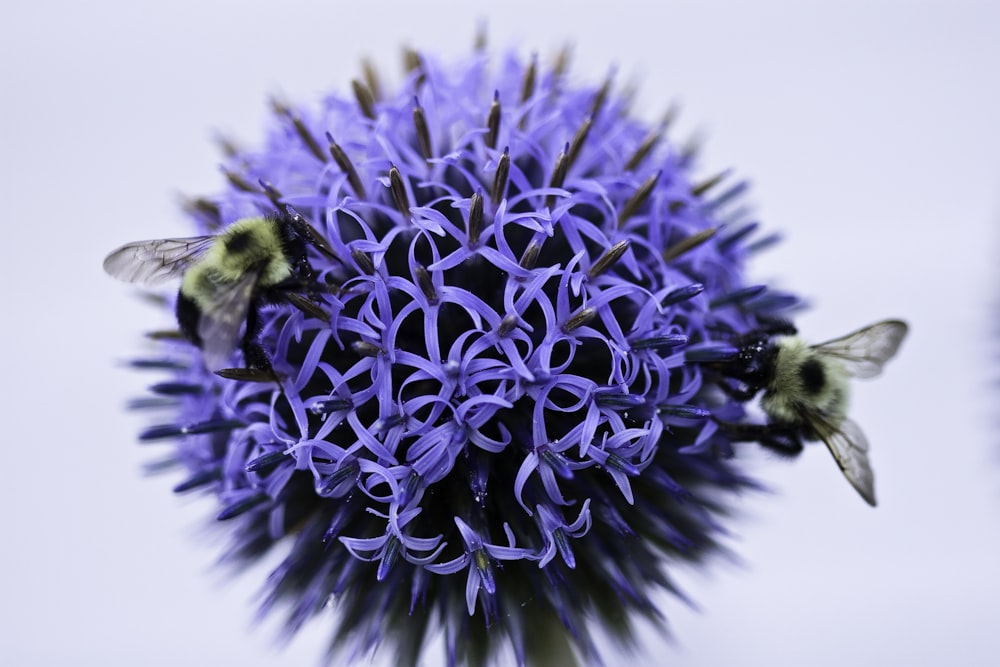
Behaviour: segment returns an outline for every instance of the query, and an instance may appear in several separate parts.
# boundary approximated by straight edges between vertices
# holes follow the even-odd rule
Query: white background
[[[994,665],[1000,648],[1000,442],[996,425],[1000,238],[1000,6],[986,2],[600,2],[548,3],[510,0],[455,9],[442,2],[139,2],[97,0],[6,6],[0,31],[0,198],[2,437],[0,481],[0,663],[11,665],[313,665],[327,632],[316,623],[283,653],[273,648],[274,627],[251,628],[251,599],[266,571],[226,582],[211,567],[218,546],[205,527],[213,505],[170,495],[178,477],[141,478],[141,466],[157,453],[133,442],[143,420],[122,408],[149,380],[115,364],[140,350],[138,333],[166,323],[100,271],[103,254],[126,240],[186,233],[176,193],[212,193],[223,187],[211,134],[216,128],[252,143],[259,138],[270,93],[307,101],[331,89],[346,91],[364,53],[395,71],[400,42],[455,57],[466,53],[478,23],[487,18],[491,45],[550,55],[564,42],[574,42],[576,80],[597,84],[615,63],[622,83],[636,77],[642,88],[637,108],[654,120],[672,99],[684,105],[679,136],[699,130],[707,137],[703,176],[730,165],[754,181],[753,202],[769,228],[784,231],[786,240],[754,267],[754,275],[811,297],[814,308],[799,321],[804,335],[821,340],[890,315],[909,319],[913,334],[883,378],[856,388],[853,415],[870,437],[881,505],[872,511],[848,486],[821,445],[791,463],[756,455],[753,469],[776,493],[746,495],[730,543],[742,564],[717,561],[708,574],[681,572],[681,580],[702,611],[666,601],[676,641],[667,648],[653,635],[637,665]]]

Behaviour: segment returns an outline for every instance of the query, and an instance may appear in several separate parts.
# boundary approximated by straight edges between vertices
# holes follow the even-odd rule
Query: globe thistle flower
[[[570,644],[590,663],[600,659],[593,637],[598,628],[629,644],[635,618],[665,622],[653,599],[658,590],[676,591],[667,569],[672,562],[698,562],[716,549],[729,497],[754,485],[731,460],[732,443],[718,423],[742,418],[743,405],[706,380],[705,365],[734,358],[733,341],[775,319],[795,298],[745,281],[746,256],[766,243],[736,205],[745,183],[694,177],[693,153],[665,140],[666,122],[651,127],[629,115],[628,100],[614,95],[609,81],[599,88],[570,85],[562,61],[550,68],[509,55],[497,63],[479,53],[467,63],[445,67],[426,55],[409,54],[410,69],[398,91],[386,92],[372,74],[352,83],[353,96],[330,95],[313,107],[278,103],[263,146],[245,150],[226,145],[224,171],[230,187],[216,196],[192,200],[188,212],[198,234],[212,234],[243,218],[286,213],[306,220],[330,252],[309,254],[314,284],[298,299],[261,308],[258,340],[274,374],[213,373],[197,347],[175,336],[157,335],[160,352],[134,365],[167,373],[137,405],[170,409],[171,418],[144,431],[141,441],[167,441],[187,477],[175,490],[205,489],[215,495],[232,538],[229,561],[250,564],[280,542],[291,543],[288,555],[266,584],[263,612],[284,608],[289,635],[314,616],[332,615],[331,651],[349,659],[385,646],[404,664],[414,663],[430,636],[443,631],[448,664],[482,664],[504,650],[534,665],[550,647]]]

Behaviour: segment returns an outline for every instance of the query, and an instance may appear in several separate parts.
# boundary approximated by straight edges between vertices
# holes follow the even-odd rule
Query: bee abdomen
[[[183,289],[178,295],[175,311],[179,327],[186,338],[196,346],[201,347],[203,342],[198,333],[198,327],[201,314],[201,310],[196,302],[184,294]]]

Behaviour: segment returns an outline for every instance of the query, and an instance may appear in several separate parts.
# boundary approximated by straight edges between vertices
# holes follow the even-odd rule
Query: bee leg
[[[273,368],[269,357],[260,344],[255,341],[245,341],[242,346],[246,368],[252,370],[267,374],[273,378],[274,374]]]
[[[258,300],[252,303],[248,311],[242,345],[245,365],[248,370],[258,371],[272,380],[277,380],[270,358],[258,341],[258,337],[262,327],[260,320],[260,310],[262,303]]]
[[[722,378],[717,384],[721,391],[734,400],[738,402],[743,403],[750,401],[760,391],[759,387],[746,384],[741,382],[737,384],[732,383]]]
[[[741,423],[716,420],[724,434],[732,440],[739,442],[756,442],[767,449],[783,456],[792,457],[799,455],[803,451],[803,447],[800,429],[790,424],[772,423],[764,424]]]
[[[216,372],[221,377],[249,382],[276,382],[280,384],[280,380],[273,368],[270,358],[257,340],[261,327],[259,312],[261,304],[260,300],[256,300],[250,304],[247,315],[244,334],[241,346],[244,356],[245,368],[236,368],[222,369]]]
[[[282,299],[286,295],[290,293],[303,293],[315,299],[324,294],[336,294],[339,288],[335,285],[332,285],[315,279],[311,274],[305,277],[297,277],[289,278],[281,282],[269,287],[267,291],[271,294],[270,300],[274,301]]]
[[[259,344],[254,341],[244,341],[242,347],[246,368],[228,368],[217,370],[216,374],[224,378],[250,382],[280,382],[279,378],[273,369],[270,359],[267,354]]]

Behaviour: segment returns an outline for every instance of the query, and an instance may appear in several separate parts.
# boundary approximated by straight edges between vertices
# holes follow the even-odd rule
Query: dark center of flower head
[[[691,182],[691,155],[666,144],[663,126],[651,129],[628,116],[627,104],[609,89],[571,88],[564,72],[511,58],[448,69],[415,55],[401,94],[384,95],[375,79],[354,83],[354,99],[329,96],[318,109],[298,111],[277,103],[277,119],[263,149],[231,152],[226,166],[233,189],[214,200],[199,200],[191,211],[209,229],[288,205],[305,217],[331,247],[335,260],[316,253],[309,262],[329,294],[313,295],[330,318],[326,321],[285,306],[264,310],[262,342],[281,381],[280,387],[222,380],[197,367],[177,370],[182,426],[146,432],[151,437],[185,435],[178,456],[194,475],[182,488],[212,484],[226,505],[221,518],[239,518],[234,555],[252,559],[291,533],[293,550],[270,582],[270,601],[291,604],[291,630],[332,600],[341,607],[335,641],[364,649],[391,640],[408,663],[436,624],[445,627],[451,659],[478,663],[506,638],[519,656],[531,648],[532,623],[559,619],[585,654],[595,651],[585,624],[594,617],[625,637],[630,613],[659,619],[649,586],[670,588],[663,557],[697,558],[714,545],[718,490],[740,488],[747,482],[723,459],[729,445],[707,417],[723,400],[703,387],[700,367],[685,363],[685,346],[723,342],[755,328],[757,317],[787,305],[786,299],[743,286],[742,267],[748,227],[728,205],[742,184],[716,194],[719,179]]]

